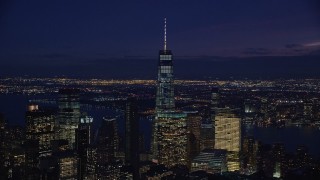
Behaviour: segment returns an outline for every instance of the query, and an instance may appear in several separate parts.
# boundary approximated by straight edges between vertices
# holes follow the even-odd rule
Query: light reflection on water
[[[254,136],[256,140],[260,140],[264,143],[271,144],[280,142],[285,144],[286,149],[290,152],[294,152],[298,145],[304,145],[308,147],[311,154],[318,156],[320,156],[320,130],[315,128],[301,128],[297,127],[277,128],[267,127],[269,128],[257,127],[253,127],[248,129],[247,128],[247,133]],[[30,96],[20,95],[0,95],[0,112],[4,114],[8,124],[13,125],[18,125],[25,126],[24,118],[27,104],[29,99],[39,99],[43,98],[54,99],[57,97],[54,95],[49,96],[45,95]],[[122,111],[116,111],[112,109],[105,109],[97,107],[90,108],[86,108],[87,113],[94,118],[94,129],[97,129],[101,123],[102,117],[107,116],[118,116],[118,127],[120,134],[124,134],[124,119]],[[145,119],[140,119],[140,130],[145,136],[146,144],[150,144],[151,130],[151,122]],[[55,104],[45,104],[51,106],[55,107]]]
[[[8,124],[11,125],[16,125],[25,126],[25,114],[27,105],[29,102],[29,100],[37,100],[50,99],[49,103],[42,104],[38,102],[40,106],[57,108],[57,104],[51,102],[58,97],[55,95],[39,95],[33,96],[19,95],[15,95],[12,94],[8,95],[0,95],[0,113],[3,113]],[[124,111],[120,109],[105,108],[100,106],[94,106],[82,105],[81,108],[82,112],[86,112],[90,116],[94,117],[93,126],[94,132],[98,129],[102,121],[103,117],[107,116],[108,117],[117,117],[117,124],[120,136],[124,135],[125,120],[124,122]],[[140,132],[144,134],[145,139],[147,148],[148,148],[150,142],[151,134],[151,123],[145,119],[140,119]]]
[[[296,148],[300,145],[304,145],[309,148],[309,152],[313,155],[318,156],[320,156],[320,142],[319,144],[320,136],[320,130],[316,128],[310,127],[288,127],[284,128],[264,127],[253,127],[249,129],[247,129],[248,134],[254,136],[256,140],[259,140],[267,144],[279,143],[283,143],[285,146],[287,151],[291,152],[295,152]]]

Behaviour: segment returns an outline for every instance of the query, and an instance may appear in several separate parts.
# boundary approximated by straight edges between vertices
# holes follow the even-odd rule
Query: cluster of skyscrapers
[[[223,148],[226,152],[225,156],[227,164],[227,170],[232,171],[240,170],[240,166],[239,157],[241,136],[240,127],[240,119],[237,115],[235,110],[225,107],[221,108],[219,105],[218,92],[212,92],[212,120],[211,125],[209,122],[209,136],[207,140],[201,141],[200,136],[200,132],[201,118],[196,115],[196,112],[182,112],[175,109],[175,102],[173,82],[173,55],[171,50],[167,50],[166,33],[166,21],[165,24],[165,30],[164,49],[159,51],[159,57],[156,102],[155,117],[153,125],[153,143],[152,141],[153,161],[169,167],[179,164],[189,166],[191,169],[192,156],[195,156],[199,154],[201,149],[219,149],[217,152],[219,154]],[[199,165],[196,163],[192,163],[195,166]],[[201,142],[203,144],[202,148],[200,146]]]
[[[93,118],[80,111],[80,91],[77,89],[62,89],[59,91],[58,104],[58,109],[50,108],[42,108],[35,104],[28,105],[25,117],[25,138],[21,137],[12,137],[16,144],[5,139],[5,137],[11,138],[11,133],[5,129],[5,122],[3,116],[0,114],[0,131],[1,145],[0,149],[1,161],[1,179],[105,179],[117,179],[121,177],[127,179],[139,179],[139,144],[137,141],[139,138],[139,126],[136,102],[134,99],[128,99],[125,108],[125,150],[120,150],[118,130],[116,117],[104,117],[95,135],[92,126],[93,122]],[[10,149],[16,150],[11,153]],[[18,136],[13,133],[12,136]]]
[[[239,172],[243,174],[252,174],[262,169],[275,177],[281,177],[286,165],[283,160],[285,150],[281,144],[274,145],[271,150],[266,150],[276,161],[270,161],[262,155],[262,145],[250,137],[240,137],[244,134],[241,130],[241,110],[221,103],[222,98],[218,88],[211,89],[211,96],[210,103],[206,109],[205,113],[192,110],[182,110],[176,107],[174,90],[173,57],[172,51],[167,49],[166,30],[166,20],[165,18],[164,39],[164,49],[159,51],[158,71],[155,104],[154,118],[152,122],[152,134],[149,151],[142,150],[144,146],[143,139],[140,135],[140,122],[139,105],[137,99],[130,97],[122,104],[125,123],[124,136],[119,135],[117,116],[106,116],[101,119],[101,123],[96,132],[93,128],[93,118],[80,110],[80,89],[60,89],[57,103],[59,109],[44,109],[35,104],[29,104],[25,116],[25,139],[19,129],[9,133],[5,128],[4,116],[0,113],[0,179],[61,179],[168,179],[209,177],[200,173],[219,174],[226,172]],[[297,162],[307,164],[308,160],[305,149],[301,147],[298,151],[298,158]],[[253,111],[246,103],[246,113]],[[273,164],[272,168],[266,168],[265,164]],[[16,147],[20,146],[24,147],[18,151]]]

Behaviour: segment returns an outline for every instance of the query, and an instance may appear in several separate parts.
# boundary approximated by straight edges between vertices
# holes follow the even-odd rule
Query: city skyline
[[[125,3],[113,2],[57,1],[48,3],[36,0],[29,3],[5,1],[0,3],[0,40],[0,56],[3,60],[0,67],[0,179],[126,179],[130,180],[173,179],[320,179],[320,144],[316,143],[320,136],[320,32],[318,8],[320,4],[315,0],[304,1],[294,0],[250,2],[246,0],[226,2],[215,0],[198,2],[189,0],[183,1],[135,2]],[[157,59],[153,51],[155,39],[160,46]],[[155,28],[163,29],[160,34]],[[162,25],[158,26],[160,16]]]
[[[52,176],[56,179],[61,178],[116,178],[124,176],[130,179],[134,173],[124,160],[127,159],[128,141],[131,137],[136,137],[135,145],[139,145],[140,175],[141,179],[168,176],[182,177],[205,176],[218,176],[227,177],[230,173],[238,178],[245,177],[252,179],[263,177],[290,178],[301,170],[308,174],[298,177],[308,177],[313,173],[317,178],[320,171],[319,156],[319,144],[314,142],[319,138],[320,116],[318,109],[320,105],[319,94],[319,79],[284,80],[268,81],[253,80],[205,81],[184,81],[178,80],[175,84],[175,112],[164,112],[156,114],[156,81],[144,80],[94,80],[58,78],[23,78],[19,77],[2,79],[1,94],[1,102],[0,125],[0,138],[5,143],[0,149],[0,155],[6,157],[0,162],[5,165],[1,169],[8,178],[18,178],[24,175],[34,179],[38,177],[37,170],[40,164],[41,176]],[[71,120],[80,111],[83,116],[79,116],[79,125],[74,134],[68,133],[62,140],[56,139],[48,146],[52,132],[48,126],[56,130],[61,128],[60,122],[55,124],[58,128],[52,127],[52,120]],[[158,137],[160,159],[152,163],[153,155],[150,148],[153,144],[150,140],[152,123],[157,115],[159,131]],[[26,116],[15,120],[25,120],[25,126],[12,124],[11,115],[20,114],[20,107]],[[72,151],[68,141],[72,141],[75,134],[76,149]],[[130,121],[135,119],[139,115],[139,123],[132,127]],[[135,97],[137,104],[129,104],[130,97]],[[90,137],[91,125],[94,133],[92,143]],[[45,166],[47,160],[55,166]],[[28,103],[22,102],[20,98],[29,99]],[[42,151],[49,146],[53,151]],[[64,91],[77,93],[72,96]],[[133,133],[128,140],[128,131]],[[27,110],[23,107],[30,102]],[[137,139],[137,131],[141,133]],[[309,166],[313,169],[303,169]],[[51,171],[52,167],[58,171]],[[9,153],[12,147],[13,153]]]

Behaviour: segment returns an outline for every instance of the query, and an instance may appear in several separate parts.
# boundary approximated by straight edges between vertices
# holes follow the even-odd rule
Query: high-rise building
[[[197,156],[192,160],[191,167],[191,171],[201,171],[199,170],[205,171],[209,173],[221,173],[227,171],[227,151],[225,150],[219,150],[207,149],[203,151]]]
[[[165,18],[164,39],[164,49],[159,51],[158,73],[157,85],[156,104],[156,114],[170,111],[174,111],[175,104],[174,97],[174,89],[173,84],[174,80],[173,73],[173,55],[171,51],[172,50],[167,50],[166,33],[166,20]]]
[[[199,140],[201,136],[201,122],[202,118],[201,117],[198,113],[197,111],[193,112],[188,112],[187,115],[187,121],[188,131],[193,134],[194,134],[195,138]]]
[[[27,139],[24,143],[25,161],[25,179],[30,180],[35,179],[39,179],[40,177],[40,172],[39,165],[40,161],[39,154],[39,140],[33,139]]]
[[[210,123],[203,123],[201,124],[200,135],[200,149],[201,151],[207,149],[214,149],[214,132],[213,125]]]
[[[25,116],[26,122],[26,139],[29,140],[34,140],[39,141],[39,152],[38,152],[40,157],[50,156],[52,152],[51,143],[52,140],[54,140],[54,133],[55,117],[55,113],[51,110],[40,110],[36,104],[30,104],[27,111]]]
[[[187,117],[185,113],[171,112],[173,113],[168,113],[158,114],[157,121],[157,125],[156,129],[158,142],[157,141],[157,145],[158,163],[163,164],[168,167],[171,167],[175,165],[187,165],[187,154],[187,134],[186,119]]]
[[[61,152],[59,152],[54,155],[57,159],[58,167],[58,175],[59,179],[77,179],[78,172],[77,174],[77,172],[78,160],[76,156],[72,151],[68,150],[67,151]]]
[[[52,155],[52,148],[51,143],[54,139],[55,113],[51,110],[40,110],[36,104],[29,104],[25,117],[26,125],[26,140],[24,144],[25,154],[25,173],[26,179],[35,179],[39,178],[40,174],[40,165],[42,160]]]
[[[79,124],[78,129],[76,129],[76,150],[78,157],[78,179],[84,179],[84,175],[86,174],[86,169],[88,160],[87,151],[88,148],[91,143],[92,138],[91,136],[92,132],[92,128],[93,118],[89,116],[81,116]]]
[[[224,149],[228,151],[228,155],[227,160],[228,171],[235,171],[240,169],[239,154],[240,150],[241,138],[241,128],[240,119],[235,110],[228,108],[218,108],[220,109],[216,109],[215,120],[214,127],[215,125],[215,149]]]
[[[97,148],[94,146],[89,146],[87,149],[87,159],[86,168],[85,179],[97,179],[96,177],[97,161]]]
[[[125,114],[125,161],[130,164],[133,168],[133,173],[134,179],[139,179],[139,121],[137,104],[135,99],[131,98],[130,97],[127,101],[126,105]]]
[[[211,116],[215,116],[214,115],[215,110],[219,107],[220,101],[219,101],[220,99],[219,90],[218,88],[214,88],[212,89],[211,98]]]
[[[6,176],[5,177],[6,172],[4,167],[5,151],[5,121],[4,117],[2,113],[0,113],[0,179],[4,179]]]
[[[173,166],[177,164],[187,165],[187,140],[186,117],[186,113],[179,113],[175,112],[175,106],[173,82],[174,81],[173,74],[173,61],[172,54],[171,50],[167,50],[166,33],[166,20],[165,18],[164,33],[164,49],[159,51],[158,76],[157,83],[156,106],[156,115],[155,119],[153,123],[153,134],[152,145],[153,157],[154,161],[169,167]]]
[[[273,176],[276,177],[280,176],[282,177],[285,173],[286,175],[287,169],[287,163],[285,157],[286,152],[285,147],[283,143],[276,143],[272,145],[271,154],[270,160],[271,159],[273,160],[272,164],[267,165],[270,167],[274,167],[273,170],[274,168]]]
[[[61,89],[59,90],[59,94],[58,107],[59,105],[58,118],[56,123],[57,128],[56,133],[56,139],[63,139],[68,140],[70,150],[75,148],[75,131],[78,127],[80,115],[80,101],[79,103],[80,95],[80,90],[78,89]]]
[[[4,147],[5,130],[5,121],[4,116],[1,112],[0,114],[0,143],[1,147]]]
[[[188,159],[190,160],[192,159],[200,153],[200,143],[201,133],[200,135],[201,129],[201,117],[198,113],[197,111],[195,112],[188,112],[187,115],[187,120],[188,138]]]
[[[0,162],[4,163],[2,171],[0,173],[0,179],[28,179],[24,176],[27,174],[25,170],[26,158],[26,149],[24,145],[25,145],[25,133],[24,128],[23,128],[19,126],[5,126],[5,133],[4,138],[5,138],[4,142],[4,146],[0,148],[4,150],[4,159],[0,159]],[[36,159],[37,161],[36,157],[31,159]],[[39,165],[36,162],[35,165]],[[37,148],[38,146],[34,147]],[[34,151],[37,152],[39,151]]]
[[[257,163],[258,147],[259,145],[257,140],[256,142],[252,136],[247,136],[243,138],[242,150],[242,154],[243,158],[242,157],[243,163],[242,161],[243,167],[243,168],[245,171],[245,173],[250,175],[251,174],[256,172],[257,170]]]
[[[212,88],[211,97],[210,116],[212,125],[212,129],[213,133],[212,132],[213,137],[212,139],[216,138],[214,137],[215,133],[214,134],[215,129],[214,131],[215,125],[214,127],[215,122],[215,118],[217,109],[221,106],[220,99],[219,88],[216,87]],[[214,143],[213,141],[213,145],[214,147]]]
[[[116,118],[108,118],[104,117],[101,125],[98,131],[96,142],[97,150],[97,162],[98,166],[102,168],[101,172],[102,171],[104,166],[111,163],[115,161],[115,154],[117,149],[119,145],[119,140],[118,136]]]

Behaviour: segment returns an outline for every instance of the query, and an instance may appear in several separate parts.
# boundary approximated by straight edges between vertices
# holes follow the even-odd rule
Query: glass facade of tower
[[[80,101],[79,103],[80,95],[80,91],[77,89],[62,89],[60,90],[59,91],[59,98],[58,105],[59,107],[58,118],[56,136],[57,139],[61,139],[68,140],[70,150],[75,148],[75,131],[78,127],[80,116]]]
[[[97,176],[97,179],[117,179],[116,177],[118,173],[119,169],[114,166],[114,162],[115,163],[117,159],[116,159],[115,155],[118,150],[119,144],[119,140],[117,124],[117,119],[113,117],[104,117],[101,125],[98,131],[97,137],[96,140],[96,159],[95,172]]]
[[[157,83],[156,106],[155,111],[156,109],[155,119],[153,123],[152,144],[151,144],[153,155],[153,161],[162,164],[168,167],[171,167],[178,164],[183,165],[187,165],[188,162],[187,157],[187,113],[182,113],[176,112],[175,108],[174,89],[173,85],[174,81],[173,70],[173,56],[171,50],[167,50],[166,39],[166,20],[165,18],[164,39],[164,50],[159,50],[158,75]]]
[[[90,144],[91,144],[92,137],[92,130],[93,118],[89,116],[81,116],[79,124],[78,129],[76,129],[76,149],[78,157],[78,179],[84,179],[84,175],[86,174],[86,169],[88,162],[88,157],[87,150]]]
[[[119,140],[117,127],[116,118],[114,118],[104,117],[101,125],[98,131],[96,142],[97,146],[98,164],[101,165],[111,163],[115,161],[115,154],[119,146]]]
[[[129,98],[126,103],[125,116],[125,161],[132,166],[133,173],[134,179],[139,179],[139,121],[138,108],[137,103],[135,98]]]
[[[192,159],[199,154],[200,150],[200,143],[201,133],[200,135],[201,129],[201,121],[202,119],[198,112],[189,112],[187,115],[187,120],[188,138],[188,153],[189,160]]]
[[[174,95],[173,80],[174,82],[173,73],[173,69],[172,52],[169,50],[160,50],[159,54],[158,75],[157,86],[156,107],[156,113],[160,113],[164,112],[173,111],[175,106],[174,99]]]

